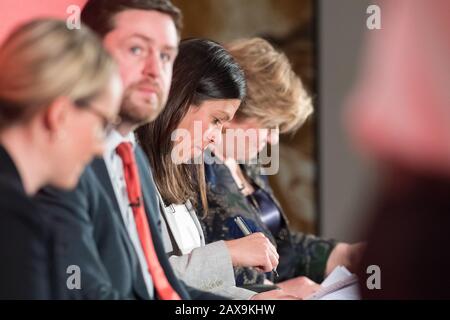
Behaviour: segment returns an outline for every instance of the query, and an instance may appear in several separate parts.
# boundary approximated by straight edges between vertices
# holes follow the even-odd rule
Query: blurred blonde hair
[[[312,102],[300,79],[293,70],[285,54],[277,51],[266,40],[258,38],[234,40],[225,46],[245,72],[247,84],[247,95],[236,114],[236,119],[256,118],[267,128],[279,127],[281,133],[292,132],[299,128],[313,111]]]
[[[10,35],[0,48],[0,128],[30,119],[42,109],[49,105],[56,97],[66,96],[79,106],[84,106],[102,92],[110,78],[116,70],[115,64],[110,56],[106,53],[97,37],[84,25],[79,29],[69,30],[63,21],[48,19],[39,19],[21,26]]]

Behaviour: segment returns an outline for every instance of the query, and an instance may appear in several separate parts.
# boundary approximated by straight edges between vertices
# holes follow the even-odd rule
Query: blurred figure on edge
[[[450,243],[450,135],[450,2],[443,0],[430,1],[418,0],[382,1],[383,23],[382,29],[371,33],[372,39],[367,63],[360,84],[350,99],[350,108],[347,118],[353,139],[367,157],[375,160],[382,178],[373,208],[374,217],[368,233],[368,246],[359,270],[362,297],[368,299],[411,299],[450,298],[450,281],[445,272],[450,269],[450,254],[447,247]],[[368,266],[376,266],[373,272]]]

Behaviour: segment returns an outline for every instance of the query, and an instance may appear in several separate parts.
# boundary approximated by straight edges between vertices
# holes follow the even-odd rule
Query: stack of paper
[[[349,272],[346,268],[342,266],[337,266],[321,284],[321,289],[312,295],[306,298],[306,300],[359,300],[360,296],[357,282],[358,280],[356,276]]]

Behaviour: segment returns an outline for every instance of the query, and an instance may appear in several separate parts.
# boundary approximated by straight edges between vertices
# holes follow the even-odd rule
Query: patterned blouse
[[[241,166],[242,170],[252,184],[256,191],[265,192],[279,210],[281,220],[276,233],[272,233],[264,222],[258,209],[240,192],[228,168],[222,163],[205,164],[205,170],[207,183],[209,211],[207,216],[200,221],[204,230],[206,243],[221,240],[231,240],[245,236],[235,223],[234,218],[238,216],[242,217],[252,232],[263,232],[277,248],[280,257],[277,269],[280,277],[275,277],[273,273],[260,273],[253,268],[235,267],[236,284],[240,286],[245,285],[262,284],[266,278],[274,283],[300,276],[306,276],[319,283],[323,280],[327,260],[336,243],[334,240],[328,240],[290,230],[289,223],[273,193],[266,176],[259,174],[259,168],[255,166]],[[198,212],[200,218],[204,215],[200,208]]]

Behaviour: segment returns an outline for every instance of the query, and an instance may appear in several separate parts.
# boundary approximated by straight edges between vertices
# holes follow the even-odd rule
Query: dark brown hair
[[[199,106],[202,102],[215,99],[237,99],[242,100],[245,96],[245,78],[242,70],[229,53],[220,45],[212,41],[203,39],[189,39],[181,41],[178,56],[174,64],[172,85],[166,106],[155,121],[140,127],[137,131],[138,140],[143,148],[149,159],[154,172],[155,181],[164,200],[170,203],[180,204],[190,200],[194,202],[194,206],[200,204],[196,201],[200,198],[205,214],[207,213],[207,205],[204,168],[204,164],[174,164],[170,155],[174,146],[171,135],[177,128],[191,106]]]
[[[108,33],[114,29],[114,18],[117,14],[126,10],[155,10],[171,16],[178,32],[180,34],[182,27],[182,16],[181,11],[168,0],[89,0],[82,10],[81,17],[82,22],[88,26],[102,38]]]

